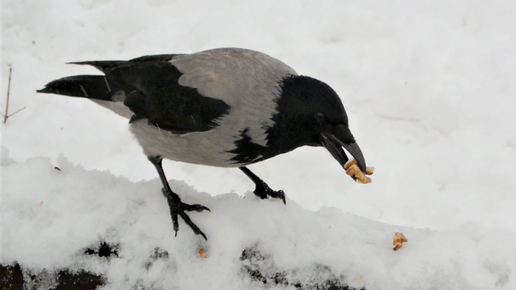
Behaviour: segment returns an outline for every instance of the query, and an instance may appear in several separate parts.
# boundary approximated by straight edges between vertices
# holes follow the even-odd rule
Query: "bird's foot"
[[[176,238],[179,227],[178,220],[178,216],[180,216],[188,226],[192,229],[195,234],[200,235],[206,240],[208,240],[206,236],[195,223],[194,224],[186,213],[186,212],[193,211],[201,212],[205,210],[210,211],[210,209],[202,205],[196,204],[191,205],[182,202],[177,194],[163,188],[162,192],[167,199],[168,204],[170,209],[171,216]]]
[[[262,199],[266,199],[269,195],[272,198],[278,198],[282,200],[285,205],[286,203],[285,195],[283,190],[276,191],[270,188],[266,183],[263,182],[259,185],[257,184],[254,194]]]

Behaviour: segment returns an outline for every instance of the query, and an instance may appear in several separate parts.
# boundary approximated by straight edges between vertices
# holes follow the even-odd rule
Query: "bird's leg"
[[[285,195],[283,191],[282,190],[276,191],[272,190],[266,183],[246,167],[240,167],[238,168],[242,171],[255,183],[256,187],[254,193],[254,194],[262,199],[266,199],[268,195],[269,196],[273,198],[280,198],[286,205]]]
[[[148,156],[149,161],[155,166],[157,170],[164,187],[163,186],[162,192],[166,198],[169,206],[174,229],[176,237],[179,228],[178,221],[178,215],[182,218],[187,225],[189,225],[195,234],[203,236],[207,240],[206,235],[200,230],[198,226],[193,223],[189,217],[185,212],[190,211],[194,211],[201,212],[205,210],[210,211],[207,207],[197,204],[191,205],[183,203],[178,195],[172,191],[169,185],[163,170],[162,165],[162,157],[158,156]]]

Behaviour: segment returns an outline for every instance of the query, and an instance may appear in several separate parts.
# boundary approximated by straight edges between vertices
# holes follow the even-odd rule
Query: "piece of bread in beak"
[[[367,184],[372,182],[370,178],[365,175],[366,174],[371,176],[374,172],[375,167],[366,167],[366,172],[365,174],[361,171],[357,164],[355,159],[351,159],[353,160],[350,160],[343,166],[346,171],[346,174],[352,177],[356,178],[357,181],[362,184]]]

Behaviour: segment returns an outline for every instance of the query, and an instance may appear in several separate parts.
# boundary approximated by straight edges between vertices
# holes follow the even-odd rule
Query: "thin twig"
[[[10,117],[23,110],[27,107],[25,105],[24,107],[16,111],[8,116],[9,117]]]
[[[9,67],[9,73],[8,86],[7,93],[6,104],[5,113],[3,117],[4,117],[4,123],[5,125],[8,117],[8,110],[10,94],[11,77],[12,71],[12,67]]]
[[[13,113],[9,115],[8,112],[9,103],[10,97],[11,77],[12,73],[12,68],[13,67],[9,66],[9,74],[8,85],[6,102],[5,115],[0,114],[4,119],[4,122],[2,123],[6,124],[7,119],[10,117],[23,110],[27,107],[25,105],[23,108],[19,109]]]

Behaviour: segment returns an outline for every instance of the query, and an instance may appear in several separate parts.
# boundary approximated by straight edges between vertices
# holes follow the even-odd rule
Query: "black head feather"
[[[278,100],[277,113],[271,118],[275,122],[274,126],[267,130],[268,138],[268,147],[274,148],[272,150],[284,153],[304,145],[313,146],[320,146],[320,136],[321,132],[333,129],[330,127],[340,124],[348,125],[348,119],[344,108],[340,99],[334,90],[325,83],[313,78],[305,76],[293,76],[283,80],[281,97]]]

